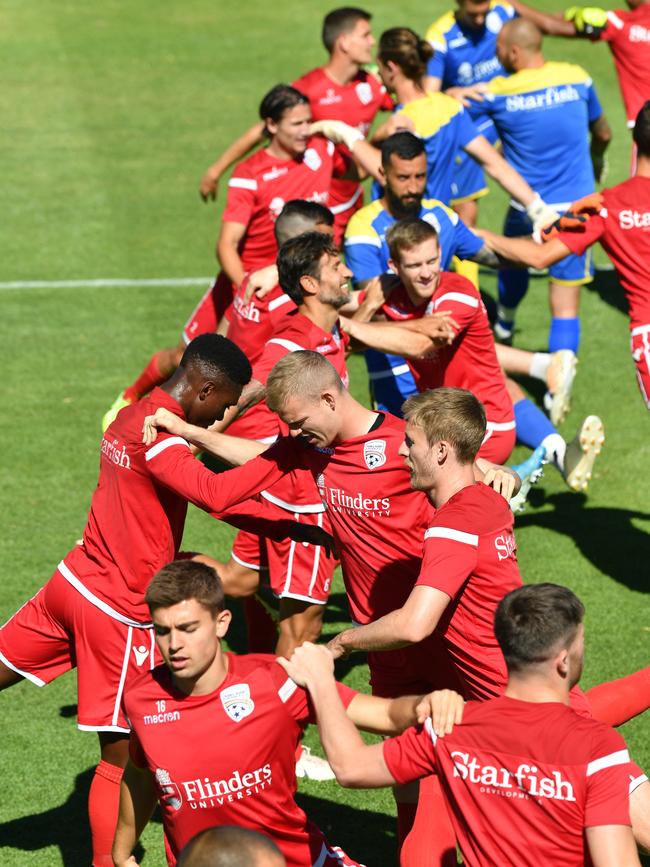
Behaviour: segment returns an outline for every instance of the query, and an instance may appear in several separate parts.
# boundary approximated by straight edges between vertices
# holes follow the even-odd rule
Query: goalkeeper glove
[[[583,231],[589,216],[599,213],[603,206],[604,199],[601,193],[592,193],[572,203],[567,211],[551,224],[541,230],[540,237],[543,242],[549,241],[563,231]]]
[[[601,8],[595,7],[582,7],[574,6],[566,10],[564,14],[565,20],[572,22],[578,34],[594,40],[598,39],[604,30],[607,24],[607,12]]]
[[[341,121],[331,120],[323,120],[311,124],[310,131],[311,134],[320,134],[331,141],[336,144],[344,144],[351,151],[357,142],[364,139],[363,134],[357,129]]]
[[[536,193],[534,200],[526,207],[526,212],[533,225],[533,237],[539,241],[541,232],[544,227],[553,223],[561,216],[551,207]]]

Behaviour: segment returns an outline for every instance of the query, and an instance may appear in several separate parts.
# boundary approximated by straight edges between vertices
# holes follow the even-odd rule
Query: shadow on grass
[[[77,867],[81,864],[91,864],[92,855],[87,807],[88,794],[94,773],[93,767],[76,776],[73,788],[66,801],[58,806],[37,814],[33,814],[9,821],[0,825],[0,848],[6,847],[27,852],[32,852],[52,846],[57,846],[60,851],[61,863],[66,867]],[[141,861],[145,850],[138,844],[135,852],[136,860]]]
[[[647,559],[650,542],[649,534],[634,526],[633,519],[650,519],[650,512],[614,508],[598,507],[583,508],[587,498],[582,495],[566,493],[556,494],[546,498],[542,489],[533,489],[529,498],[533,507],[548,503],[555,508],[548,512],[531,512],[517,517],[516,528],[531,526],[541,527],[572,538],[583,555],[599,570],[621,584],[635,591],[648,592]],[[560,580],[561,576],[550,576],[547,580]]]
[[[593,282],[584,287],[587,291],[594,292],[599,295],[604,302],[613,308],[624,314],[628,315],[628,306],[626,298],[615,271],[604,271],[598,270],[595,275]]]
[[[296,800],[311,821],[315,823],[324,833],[329,844],[340,847],[352,858],[371,865],[389,865],[397,863],[396,840],[396,819],[381,812],[370,810],[363,810],[344,804],[334,802],[303,793],[297,793]]]

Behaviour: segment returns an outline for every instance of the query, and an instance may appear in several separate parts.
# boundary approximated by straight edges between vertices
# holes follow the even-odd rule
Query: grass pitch
[[[201,173],[227,143],[254,121],[260,96],[276,81],[289,80],[325,60],[318,36],[321,18],[334,4],[321,2],[264,4],[256,0],[235,6],[191,0],[150,4],[108,0],[100,5],[68,0],[21,3],[0,0],[6,25],[0,34],[1,105],[4,119],[2,281],[75,280],[201,276],[215,272],[213,249],[223,200],[205,207],[196,194]],[[155,348],[176,343],[181,326],[203,290],[196,287],[86,287],[0,290],[3,330],[3,412],[0,418],[3,580],[0,586],[0,618],[5,618],[39,588],[81,532],[97,473],[100,418],[120,389],[132,379]],[[647,489],[650,455],[646,413],[636,390],[621,291],[612,273],[602,272],[583,296],[583,343],[573,411],[562,432],[569,437],[583,416],[596,411],[604,420],[608,439],[587,499],[568,493],[552,469],[531,497],[531,507],[517,522],[520,564],[526,581],[553,580],[571,585],[587,604],[587,661],[585,687],[646,665],[650,646],[650,617],[647,603],[650,507]],[[95,736],[78,733],[74,726],[75,680],[70,674],[43,691],[24,683],[1,696],[3,797],[0,806],[0,863],[9,867],[89,864],[85,798],[97,754]],[[345,792],[332,783],[300,785],[301,802],[334,842],[371,866],[393,863],[393,800],[388,792]],[[547,39],[547,56],[582,63],[592,74],[614,131],[609,184],[626,177],[630,143],[608,48]],[[376,32],[402,22],[422,30],[447,7],[439,1],[426,7],[412,0],[396,5],[381,0],[371,4]],[[544,347],[548,323],[544,280],[536,277],[519,316],[518,346]],[[227,557],[232,532],[194,509],[190,512],[184,545]],[[638,762],[650,767],[648,714],[622,730]],[[153,822],[144,834],[144,865],[164,864],[160,827]],[[504,197],[494,193],[481,204],[480,224],[498,230],[504,211]],[[333,634],[347,622],[341,582],[336,583],[325,634]],[[367,689],[367,670],[358,656],[341,671],[350,685]],[[353,387],[361,398],[366,394],[362,363],[352,362]],[[482,275],[483,287],[494,295],[494,276]]]

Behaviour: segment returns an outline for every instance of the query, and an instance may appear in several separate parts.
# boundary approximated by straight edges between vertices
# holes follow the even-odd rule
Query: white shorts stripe
[[[292,540],[290,545],[285,582],[282,595],[288,591],[291,581],[293,565],[295,550],[297,542],[294,540]]]
[[[67,566],[63,560],[58,565],[57,569],[66,580],[92,604],[110,617],[130,627],[138,628],[151,629],[153,625],[151,622],[142,623],[134,620],[123,615],[114,609],[106,602],[93,594],[71,571]]]
[[[328,600],[324,599],[325,600],[314,599],[313,597],[299,594],[295,594],[290,592],[282,592],[279,598],[284,599],[295,599],[295,600],[307,602],[314,605],[326,605]]]
[[[445,301],[455,301],[477,309],[479,305],[479,299],[461,292],[447,292],[435,300],[434,308],[438,309],[441,304]]]
[[[424,533],[424,538],[442,538],[455,541],[472,546],[477,547],[479,539],[478,535],[457,530],[452,528],[440,527],[431,527]]]
[[[298,686],[291,678],[287,678],[283,685],[278,689],[278,695],[283,703],[285,703],[291,697],[298,687]]]
[[[132,642],[133,627],[129,625],[128,629],[122,668],[118,689],[116,695],[114,709],[111,724],[116,727],[119,718],[121,701],[128,668]]]
[[[279,338],[273,338],[266,343],[268,344],[276,344],[281,346],[286,349],[290,352],[296,351],[300,351],[306,348],[291,341]]]
[[[631,794],[644,783],[648,782],[648,777],[644,774],[640,774],[642,775],[630,779],[628,793]]]
[[[46,685],[45,681],[30,673],[20,669],[12,663],[0,652],[0,660],[4,665],[31,682],[37,686],[42,687]]]
[[[628,750],[620,750],[590,762],[587,766],[586,771],[586,777],[590,776],[606,768],[628,763],[630,759]]]
[[[645,324],[647,325],[638,326],[632,329],[630,333],[632,337],[642,334],[646,334],[650,333],[650,324]]]
[[[146,461],[149,461],[168,448],[175,445],[182,445],[189,449],[189,444],[186,440],[179,436],[172,436],[159,441],[145,452],[145,457]]]
[[[255,191],[258,187],[257,181],[253,179],[231,177],[228,183],[229,187],[245,189]]]
[[[308,595],[312,595],[318,572],[321,552],[321,546],[313,546],[314,552],[314,560],[310,582],[308,590]],[[317,526],[321,529],[323,524],[322,513],[319,513],[317,520]]]
[[[255,564],[247,562],[238,557],[232,550],[230,555],[233,560],[240,565],[246,568],[259,572],[262,568],[260,564]]]
[[[77,724],[78,730],[85,731],[107,731],[128,734],[130,733],[130,729],[126,727],[122,727],[117,725],[97,726],[82,724]]]

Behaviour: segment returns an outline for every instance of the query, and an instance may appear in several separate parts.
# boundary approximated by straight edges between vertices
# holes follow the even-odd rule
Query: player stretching
[[[541,246],[530,239],[501,237],[488,232],[484,233],[487,245],[510,259],[532,267],[545,268],[565,257],[567,253],[582,254],[593,244],[599,241],[612,261],[628,300],[631,332],[631,347],[639,387],[646,406],[650,409],[650,210],[648,203],[650,199],[650,100],[639,112],[633,132],[633,138],[638,150],[636,175],[623,183],[603,191],[603,207],[597,215],[590,218],[581,231],[561,232]]]
[[[582,867],[586,858],[597,867],[640,867],[630,823],[635,795],[649,786],[646,775],[629,782],[632,768],[624,740],[607,725],[578,715],[569,705],[569,690],[578,683],[582,672],[584,649],[583,606],[570,590],[549,583],[516,588],[500,602],[493,627],[506,660],[508,679],[504,695],[481,703],[471,702],[463,709],[462,722],[440,738],[427,722],[379,745],[366,746],[346,718],[334,684],[331,658],[323,648],[308,644],[297,650],[291,661],[281,663],[292,678],[308,688],[316,710],[321,738],[341,785],[357,788],[387,786],[414,780],[435,773],[441,779],[465,865],[469,867]]]
[[[198,832],[216,825],[237,825],[263,832],[274,840],[286,858],[288,867],[341,867],[358,865],[337,848],[331,848],[295,801],[295,749],[306,723],[315,721],[305,692],[288,678],[274,657],[262,654],[238,656],[223,651],[221,644],[231,620],[218,575],[209,566],[184,560],[170,563],[156,574],[145,592],[158,647],[165,663],[143,675],[126,688],[124,708],[132,725],[130,756],[121,786],[120,813],[112,855],[116,867],[132,865],[131,853],[158,800],[170,853],[168,863],[173,867],[181,849]],[[431,699],[414,697],[389,700],[362,695],[340,684],[336,687],[354,724],[379,733],[396,733],[422,719]]]
[[[382,110],[392,110],[393,103],[378,78],[363,68],[372,61],[372,49],[375,43],[370,24],[371,14],[356,7],[344,7],[333,10],[325,16],[322,29],[322,42],[330,58],[324,66],[315,68],[295,81],[293,85],[309,99],[314,121],[334,119],[345,122],[366,136],[378,112]],[[243,157],[262,140],[264,126],[259,122],[235,141],[207,171],[201,182],[200,192],[205,201],[216,196],[218,182],[229,166]],[[333,178],[328,203],[335,215],[335,235],[337,243],[341,242],[348,220],[363,203],[362,189],[358,181]],[[342,151],[349,156],[343,145]]]
[[[98,732],[101,754],[88,797],[95,867],[110,865],[110,848],[115,826],[120,777],[126,760],[129,726],[119,707],[125,680],[154,664],[154,647],[150,621],[143,594],[153,573],[177,554],[182,535],[188,501],[218,516],[227,516],[227,509],[255,493],[258,486],[239,472],[216,476],[193,457],[186,440],[167,435],[150,450],[142,445],[141,428],[146,415],[163,406],[176,416],[204,428],[223,416],[225,409],[236,403],[252,372],[246,358],[236,346],[223,337],[206,334],[189,345],[174,376],[147,400],[123,412],[106,432],[101,444],[99,476],[82,542],[63,558],[49,582],[0,629],[0,689],[26,679],[41,687],[75,666],[77,670],[79,729]],[[240,526],[274,532],[278,512],[252,503],[235,509],[251,516],[247,522],[228,518]],[[277,467],[263,458],[259,465],[260,477]],[[296,532],[296,522],[286,521],[278,531]],[[254,517],[266,513],[272,519],[266,523]]]

